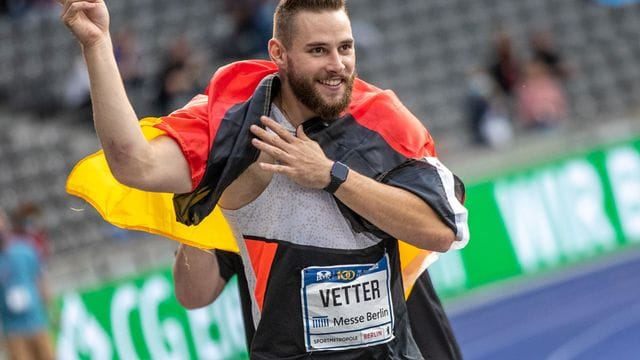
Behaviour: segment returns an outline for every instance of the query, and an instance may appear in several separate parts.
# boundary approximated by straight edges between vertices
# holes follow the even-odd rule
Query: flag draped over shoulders
[[[238,111],[238,105],[250,101],[262,79],[278,71],[273,63],[265,61],[242,61],[219,69],[214,75],[204,94],[197,96],[184,107],[163,118],[146,118],[139,123],[146,138],[150,140],[159,136],[170,136],[178,143],[189,163],[194,192],[188,195],[190,201],[205,196],[213,190],[200,186],[210,182],[210,169],[218,167],[221,172],[234,165],[232,157],[222,159],[211,159],[217,150],[230,152],[239,145],[232,139],[218,140],[228,129],[242,126],[234,123],[233,111]],[[192,246],[208,249],[218,249],[238,252],[238,247],[227,223],[217,207],[210,214],[208,210],[188,227],[179,217],[174,194],[145,192],[122,185],[111,174],[103,152],[99,151],[81,160],[74,168],[67,181],[67,192],[86,200],[98,211],[105,220],[119,227],[158,234]],[[421,158],[427,156],[435,156],[434,144],[428,132],[391,92],[381,90],[358,79],[354,85],[353,96],[348,111],[363,126],[381,134],[398,153],[409,158]],[[400,257],[406,296],[417,278],[434,259],[434,254],[400,241]]]

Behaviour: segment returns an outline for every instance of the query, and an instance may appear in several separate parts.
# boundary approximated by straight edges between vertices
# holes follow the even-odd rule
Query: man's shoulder
[[[262,60],[245,60],[231,63],[221,67],[214,73],[207,87],[206,94],[210,101],[232,103],[245,100],[251,96],[258,85],[266,76],[273,74],[277,71],[277,67],[273,62]]]
[[[407,157],[414,158],[434,154],[434,141],[425,126],[399,99],[392,90],[383,90],[359,79],[355,81],[352,101],[349,107],[349,112],[360,125],[376,132],[383,137],[388,144],[398,152]]]

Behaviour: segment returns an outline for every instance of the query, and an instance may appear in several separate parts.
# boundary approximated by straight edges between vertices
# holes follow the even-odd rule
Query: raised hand
[[[66,26],[71,30],[83,47],[90,47],[103,40],[109,38],[109,15],[108,10],[103,0],[58,0],[63,7],[61,18]]]
[[[252,132],[257,137],[252,140],[254,146],[277,160],[277,164],[263,163],[258,164],[261,169],[275,173],[283,173],[295,182],[304,187],[322,189],[330,183],[330,172],[333,162],[325,156],[324,152],[316,142],[306,136],[301,126],[298,127],[296,136],[292,134],[275,121],[263,115],[260,120],[268,128],[273,131],[273,133],[254,125],[250,128]]]

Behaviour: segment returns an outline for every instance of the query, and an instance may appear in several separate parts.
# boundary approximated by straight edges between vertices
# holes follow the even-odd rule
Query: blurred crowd
[[[113,42],[115,57],[122,77],[123,83],[134,105],[138,105],[142,102],[147,102],[140,107],[153,114],[165,114],[183,105],[202,89],[202,71],[205,60],[203,55],[193,50],[189,40],[183,37],[177,37],[168,46],[162,57],[158,71],[154,74],[149,74],[146,69],[147,65],[142,59],[135,32],[126,26],[114,34]],[[91,112],[90,86],[86,66],[80,54],[73,61],[72,68],[68,75],[64,89],[62,103],[65,110],[71,110],[77,118],[90,124]],[[141,96],[144,91],[153,91],[152,96]]]
[[[504,30],[498,30],[492,39],[489,58],[468,71],[464,110],[473,143],[481,146],[500,147],[509,143],[517,130],[522,129],[528,132],[549,133],[561,128],[568,118],[569,106],[565,89],[567,80],[572,76],[572,71],[554,40],[553,33],[547,30],[532,31],[525,51],[514,44],[513,36]],[[154,57],[155,66],[149,66],[149,60],[145,59],[134,27],[125,25],[114,29],[114,51],[124,84],[134,106],[141,117],[163,115],[183,105],[206,86],[209,79],[212,63],[224,63],[239,59],[267,57],[267,43],[272,34],[272,16],[277,0],[224,0],[229,30],[226,38],[206,46],[194,46],[185,35],[179,34],[167,42],[163,52]],[[45,96],[44,110],[35,112],[47,114],[64,111],[85,124],[91,124],[91,107],[87,72],[82,57],[78,53],[70,62],[64,83],[53,97]],[[0,15],[19,18],[31,12],[49,11],[57,7],[55,0],[0,0]],[[360,50],[366,47],[368,36],[361,36],[358,43]],[[362,24],[354,22],[354,30]],[[365,34],[372,32],[358,31]]]
[[[562,56],[561,52],[556,46],[551,32],[545,30],[532,33],[529,43],[529,57],[525,58],[515,50],[511,36],[505,31],[499,31],[495,35],[488,63],[469,72],[466,101],[466,112],[474,143],[495,147],[506,145],[511,139],[515,128],[522,128],[531,132],[549,132],[559,129],[568,117],[568,104],[564,88],[566,80],[571,76],[571,69]]]
[[[561,128],[569,116],[565,84],[572,72],[554,41],[553,34],[546,30],[532,32],[524,54],[514,45],[512,37],[507,31],[501,30],[496,32],[491,44],[489,59],[468,72],[465,100],[465,112],[473,143],[481,146],[500,147],[509,143],[517,130],[524,129],[528,132],[547,133]],[[129,96],[140,117],[164,115],[184,105],[207,85],[212,63],[226,63],[233,60],[251,58],[267,58],[267,43],[271,36],[272,16],[277,0],[224,0],[224,8],[227,14],[229,31],[226,37],[207,47],[194,46],[185,35],[179,34],[167,42],[163,52],[152,59],[158,64],[152,68],[144,57],[134,27],[127,25],[116,27],[113,39],[115,56]],[[87,72],[82,57],[78,53],[70,64],[63,88],[42,112],[47,114],[64,111],[80,122],[91,124],[91,107]],[[35,9],[51,7],[52,0],[3,0],[2,11],[16,16]],[[366,44],[366,37],[359,45]]]
[[[545,30],[532,32],[526,54],[521,53],[513,43],[512,36],[505,30],[496,31],[491,47],[489,59],[468,72],[465,100],[465,111],[473,142],[479,145],[499,147],[509,143],[517,129],[522,128],[532,132],[550,132],[560,128],[568,117],[568,107],[564,86],[572,72],[555,43],[551,32]],[[114,32],[114,51],[124,84],[134,106],[141,117],[163,115],[182,106],[207,85],[211,63],[225,63],[233,60],[251,58],[267,58],[267,43],[271,36],[272,16],[277,0],[224,0],[224,9],[227,15],[229,31],[226,38],[204,47],[194,46],[185,35],[179,34],[166,43],[163,53],[153,56],[158,65],[150,68],[148,60],[143,57],[138,37],[133,26],[118,26]],[[73,118],[90,125],[91,111],[88,76],[82,57],[78,53],[71,61],[62,90],[47,99],[42,113],[49,114],[63,110]],[[0,12],[15,17],[56,7],[56,0],[0,0]],[[366,37],[359,45],[366,44]]]
[[[125,25],[114,28],[113,33],[114,51],[124,84],[136,110],[141,109],[141,116],[159,115],[167,113],[183,105],[206,86],[210,76],[206,67],[212,63],[223,63],[239,59],[267,57],[267,43],[272,34],[272,15],[277,4],[277,0],[224,0],[223,8],[226,12],[229,23],[229,30],[227,36],[206,47],[197,47],[192,44],[186,35],[178,33],[168,41],[162,53],[154,54],[151,62],[143,57],[137,34],[133,26]],[[43,96],[43,100],[31,107],[35,112],[50,115],[61,111],[72,114],[72,118],[89,123],[91,107],[89,92],[89,81],[86,68],[80,54],[76,53],[70,60],[64,81],[60,86],[62,90]],[[59,7],[56,0],[0,0],[0,21],[20,21],[28,16],[45,13],[59,15]]]

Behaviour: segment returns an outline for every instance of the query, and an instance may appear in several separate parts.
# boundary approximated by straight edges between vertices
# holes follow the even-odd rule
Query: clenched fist
[[[66,26],[71,30],[83,47],[90,47],[104,40],[109,38],[109,15],[108,10],[103,0],[59,0],[63,8],[61,17]]]

